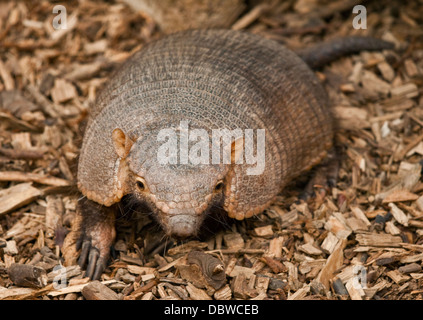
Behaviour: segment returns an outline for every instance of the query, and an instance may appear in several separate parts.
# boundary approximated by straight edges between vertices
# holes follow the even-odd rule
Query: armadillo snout
[[[196,235],[198,231],[199,227],[199,220],[198,222],[199,217],[197,216],[186,214],[180,214],[182,215],[177,215],[170,217],[167,226],[169,236],[179,239],[184,239]]]

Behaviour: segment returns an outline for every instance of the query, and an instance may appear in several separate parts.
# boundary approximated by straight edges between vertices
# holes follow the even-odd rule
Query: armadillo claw
[[[93,280],[99,279],[107,264],[110,253],[110,249],[114,241],[116,235],[115,226],[115,209],[111,208],[100,206],[92,201],[83,198],[78,203],[78,210],[82,217],[80,227],[80,235],[76,245],[77,250],[81,249],[78,264],[82,269],[86,267],[86,276]]]
[[[96,280],[98,279],[93,279],[94,272],[96,268],[97,261],[100,254],[99,253],[98,249],[92,247],[89,253],[88,262],[85,274],[86,277],[88,277],[92,280]]]
[[[97,247],[93,246],[90,240],[84,240],[82,243],[80,256],[78,261],[78,265],[83,269],[86,265],[85,277],[89,277],[91,281],[92,280],[99,280],[102,274],[106,267],[108,259],[109,254],[105,253],[101,254],[100,250]]]
[[[90,251],[88,260],[88,264],[86,270],[85,276],[90,278],[90,280],[98,280],[100,277],[105,267],[104,263],[102,263],[102,259],[100,259],[100,253],[98,249],[93,247]]]
[[[86,265],[86,263],[91,246],[91,241],[87,240],[86,240],[82,242],[80,256],[78,261],[78,265],[82,268]]]

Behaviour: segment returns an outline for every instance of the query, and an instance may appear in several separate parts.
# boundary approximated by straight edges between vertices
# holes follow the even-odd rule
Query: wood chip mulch
[[[75,231],[79,217],[76,211],[78,196],[74,178],[81,137],[81,127],[99,89],[119,64],[148,42],[161,36],[173,26],[162,27],[153,12],[135,12],[126,2],[86,0],[82,1],[66,1],[67,29],[55,30],[52,25],[54,1],[18,1],[0,2],[0,299],[121,299],[125,300],[178,299],[244,299],[267,300],[328,299],[332,300],[407,299],[423,299],[423,181],[422,176],[423,150],[423,6],[417,1],[366,1],[367,29],[354,30],[352,7],[361,1],[331,1],[326,4],[310,0],[290,1],[250,1],[233,15],[229,27],[246,30],[280,41],[295,49],[335,37],[349,35],[370,35],[394,42],[397,49],[378,52],[364,52],[337,60],[316,73],[327,89],[338,125],[337,141],[342,151],[341,164],[337,185],[329,191],[316,187],[316,197],[306,203],[298,200],[302,183],[294,183],[279,196],[276,203],[258,217],[235,223],[228,223],[227,228],[203,239],[177,243],[165,238],[147,215],[126,216],[118,220],[118,236],[111,263],[100,281],[90,282],[76,264]]]

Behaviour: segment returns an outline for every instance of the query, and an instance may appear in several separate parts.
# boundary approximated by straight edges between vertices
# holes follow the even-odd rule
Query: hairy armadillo
[[[82,267],[88,262],[87,275],[97,279],[104,269],[115,234],[114,225],[114,206],[126,195],[131,194],[133,198],[149,207],[168,235],[181,238],[195,235],[214,205],[222,206],[230,217],[240,220],[260,213],[269,206],[283,187],[295,177],[319,163],[332,146],[334,127],[326,93],[314,74],[298,55],[276,42],[248,33],[223,30],[194,30],[171,35],[147,45],[121,67],[101,92],[91,112],[84,136],[78,167],[78,187],[86,198],[79,203],[83,221],[79,245],[82,249],[79,263]],[[200,143],[211,150],[218,150],[221,161],[208,161],[216,155],[199,147]],[[166,163],[158,155],[172,142],[180,148],[175,152],[169,147],[165,153]],[[203,136],[213,137],[214,133],[225,128],[222,138],[204,141]],[[252,174],[247,171],[263,165],[261,172]],[[305,51],[304,60],[313,60],[313,54]],[[225,149],[230,156],[230,161],[223,162]],[[262,162],[248,162],[247,155]],[[263,133],[264,140],[258,140],[259,132]],[[242,135],[228,139],[235,132]]]

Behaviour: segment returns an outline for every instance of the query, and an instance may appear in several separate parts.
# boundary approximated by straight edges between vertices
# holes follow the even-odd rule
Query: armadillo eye
[[[217,192],[223,189],[224,185],[223,181],[220,181],[216,184],[215,189],[216,193]]]
[[[144,180],[140,178],[138,178],[136,182],[136,185],[139,191],[145,191],[146,189],[146,185]]]
[[[138,189],[143,190],[145,189],[145,186],[143,182],[139,181],[137,181],[137,185]]]

